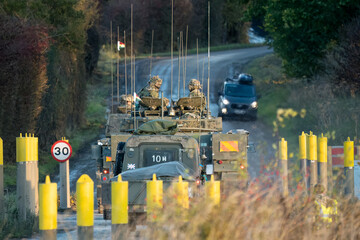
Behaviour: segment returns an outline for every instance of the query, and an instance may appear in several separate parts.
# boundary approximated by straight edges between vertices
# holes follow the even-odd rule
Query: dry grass
[[[215,206],[210,203],[202,196],[191,201],[189,210],[182,209],[180,212],[175,202],[174,195],[169,194],[164,197],[164,208],[161,215],[157,217],[157,221],[148,225],[144,238],[147,239],[189,239],[193,240],[198,239],[360,239],[360,234],[357,230],[360,226],[360,210],[358,202],[350,201],[343,199],[338,199],[338,203],[339,220],[327,227],[318,226],[315,222],[315,210],[312,196],[307,196],[306,193],[299,188],[288,197],[282,197],[279,189],[279,185],[275,183],[271,188],[262,188],[265,178],[260,181],[254,182],[251,186],[245,190],[235,189],[230,189],[231,194],[222,200],[220,206]]]

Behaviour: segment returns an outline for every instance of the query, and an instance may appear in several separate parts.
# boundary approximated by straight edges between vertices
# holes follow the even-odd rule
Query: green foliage
[[[30,213],[27,214],[27,219],[24,221],[18,219],[18,214],[16,204],[16,193],[9,193],[5,195],[5,209],[5,213],[0,218],[0,239],[18,239],[26,237],[31,237],[33,233],[38,231],[39,228],[38,223],[38,217]]]
[[[338,30],[340,26],[349,21],[358,14],[359,6],[357,2],[348,0],[344,1],[332,0],[318,0],[304,1],[296,0],[284,1],[270,0],[265,3],[265,29],[271,34],[271,41],[269,41],[274,48],[275,52],[282,58],[284,68],[288,74],[298,77],[309,77],[325,67],[318,61],[325,56],[325,50],[330,49],[336,44],[339,38]]]

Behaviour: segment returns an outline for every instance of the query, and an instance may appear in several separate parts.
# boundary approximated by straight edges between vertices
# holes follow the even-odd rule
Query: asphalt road
[[[210,109],[213,115],[217,116],[217,87],[224,79],[242,71],[245,64],[252,59],[268,54],[273,51],[265,47],[243,49],[211,53],[210,70]],[[251,122],[241,121],[237,119],[223,121],[223,133],[233,129],[244,129],[250,132],[249,140],[252,146],[252,151],[248,153],[249,171],[252,179],[257,178],[260,174],[259,172],[262,165],[266,165],[274,159],[275,155],[272,145],[276,142],[272,135],[272,129],[264,125],[261,119]],[[180,97],[188,94],[188,89],[183,90],[183,68],[180,67],[181,74],[180,93],[178,92],[178,75],[179,71],[178,64],[178,59],[173,58],[173,83],[171,84],[171,60],[167,58],[154,59],[152,65],[152,75],[159,75],[163,80],[163,84],[161,89],[169,99],[172,91],[172,98],[176,101],[179,93]],[[76,180],[83,174],[88,174],[95,182],[95,171],[96,166],[95,162],[91,160],[91,148],[90,145],[78,153],[70,161],[70,178],[71,192],[75,194],[76,188]],[[200,54],[199,56],[193,55],[187,57],[186,72],[186,85],[191,78],[198,78],[199,72],[199,79],[204,82],[204,93],[207,94],[207,73],[208,69],[207,60],[207,54]],[[58,239],[76,239],[76,215],[73,213],[69,215],[65,214],[59,214],[58,219]],[[150,68],[150,60],[141,60],[136,62],[136,90],[138,91],[145,85],[149,78]],[[96,214],[94,233],[96,238],[109,239],[109,233],[111,229],[111,221],[103,221],[101,215]],[[130,76],[130,66],[128,65],[128,73]],[[119,91],[124,93],[124,87]],[[124,66],[120,66],[121,73]],[[129,88],[128,92],[130,92],[130,84],[128,84]],[[116,90],[114,90],[114,96],[116,96]],[[53,180],[58,181],[58,177]],[[35,239],[39,238],[35,235]],[[94,188],[94,195],[96,193]],[[135,235],[133,239],[137,238]]]
[[[180,93],[178,92],[179,80],[179,61],[177,57],[173,59],[173,80],[171,84],[171,59],[166,59],[156,60],[153,62],[152,75],[159,75],[163,80],[163,84],[161,88],[165,97],[170,98],[172,92],[172,99],[177,100],[179,94],[180,97],[189,95],[187,84],[192,78],[199,79],[203,84],[203,92],[207,97],[208,63],[208,58],[207,54],[193,55],[187,57],[186,71],[185,92],[183,78],[184,74],[184,64],[180,60]],[[252,59],[259,57],[272,52],[268,47],[259,47],[257,48],[251,48],[234,50],[211,53],[210,60],[210,81],[209,79],[210,90],[209,94],[210,100],[210,109],[213,116],[217,116],[218,110],[217,102],[218,98],[217,92],[220,84],[224,81],[226,77],[231,77],[243,71],[243,66]],[[261,118],[254,122],[244,121],[240,121],[240,119],[223,120],[223,133],[233,129],[244,129],[250,132],[249,140],[253,146],[248,155],[249,171],[252,179],[258,177],[261,165],[271,162],[274,158],[275,153],[272,146],[275,141],[272,137],[272,129],[267,127],[263,124]],[[150,70],[138,77],[148,77],[151,68],[144,68]],[[141,85],[135,89],[141,89]],[[147,63],[142,62],[143,65]]]

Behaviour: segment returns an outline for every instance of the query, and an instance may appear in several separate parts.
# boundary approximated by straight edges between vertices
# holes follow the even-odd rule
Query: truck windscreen
[[[162,149],[157,148],[156,150],[154,149],[145,149],[143,153],[144,153],[144,160],[145,166],[150,166],[158,164],[163,163],[174,161],[179,161],[179,149],[175,148],[170,148]]]

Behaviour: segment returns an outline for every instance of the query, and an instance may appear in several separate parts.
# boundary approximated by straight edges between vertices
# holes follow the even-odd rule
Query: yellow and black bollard
[[[28,210],[33,214],[38,215],[39,208],[38,195],[39,197],[38,190],[39,175],[38,166],[38,138],[31,134],[25,134],[24,138],[21,133],[19,137],[16,138],[16,150],[17,172],[17,207],[20,220],[26,220],[27,216],[26,217]]]
[[[286,141],[282,138],[280,142],[279,140],[279,162],[281,165],[281,173],[282,189],[283,195],[284,197],[288,196],[288,160],[287,141]]]
[[[93,235],[94,213],[94,184],[91,178],[88,175],[84,174],[78,179],[76,187],[77,207],[77,217],[78,235],[78,239],[81,240],[93,239]]]
[[[312,193],[315,185],[316,185],[318,180],[317,177],[317,136],[315,135],[310,131],[310,133],[307,137],[307,158],[310,162],[310,193]]]
[[[327,171],[328,171],[327,164],[327,138],[323,136],[323,133],[318,139],[318,166],[320,174],[320,179],[319,183],[325,187],[325,191],[327,191],[328,187],[327,180],[328,176]]]
[[[156,221],[163,206],[163,181],[159,180],[156,179],[156,174],[153,174],[153,180],[147,182],[147,221],[152,222]]]
[[[354,142],[349,140],[351,139],[348,137],[347,141],[344,142],[344,166],[345,184],[344,193],[346,197],[350,197],[351,199],[354,195]]]
[[[46,179],[44,184],[39,184],[39,228],[41,235],[41,239],[47,240],[56,239],[57,237],[57,183],[50,183],[50,177],[46,175]]]
[[[309,186],[309,176],[307,158],[307,150],[306,145],[307,147],[306,140],[307,138],[304,132],[302,132],[302,133],[299,137],[299,156],[301,172],[302,177],[303,181],[303,186],[306,190]]]
[[[0,218],[2,218],[4,214],[4,183],[3,166],[3,141],[1,137],[0,139]]]
[[[215,205],[219,205],[220,203],[220,181],[214,181],[214,177],[215,176],[211,175],[211,180],[206,182],[205,185],[206,192],[206,197],[207,201]]]
[[[112,229],[112,239],[116,240],[117,239],[122,239],[128,223],[128,181],[122,181],[121,175],[118,175],[118,182],[111,182],[111,196],[112,212],[111,216],[112,222],[111,231]]]

